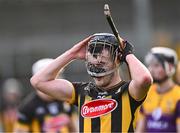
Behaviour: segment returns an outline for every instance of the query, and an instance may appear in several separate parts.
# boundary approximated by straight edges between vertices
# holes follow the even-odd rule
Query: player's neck
[[[115,86],[121,82],[122,80],[120,76],[120,74],[119,76],[116,72],[117,75],[114,75],[111,80],[110,84],[105,87],[101,88],[101,89],[105,90],[109,90],[114,88],[114,86]]]
[[[175,83],[170,79],[169,79],[164,82],[160,84],[158,84],[157,92],[160,93],[165,93],[172,89],[174,87]]]

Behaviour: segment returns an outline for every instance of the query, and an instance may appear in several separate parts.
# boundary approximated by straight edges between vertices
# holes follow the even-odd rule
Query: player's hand
[[[122,52],[121,50],[122,55],[121,56],[121,61],[126,62],[126,56],[129,54],[133,54],[134,52],[134,46],[128,42],[126,40],[124,43],[124,48]]]
[[[73,54],[75,59],[80,59],[85,60],[86,54],[86,47],[88,44],[88,43],[92,36],[90,36],[88,37],[76,44],[70,49]]]

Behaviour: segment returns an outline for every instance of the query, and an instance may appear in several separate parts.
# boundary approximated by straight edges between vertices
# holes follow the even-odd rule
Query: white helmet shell
[[[175,65],[177,65],[177,61],[178,61],[177,55],[175,51],[173,49],[165,47],[154,47],[151,49],[151,53],[154,54],[159,54],[164,56],[164,58],[166,58],[172,59],[172,62],[168,61],[168,59],[166,60],[169,62]]]
[[[173,49],[165,47],[154,47],[152,48],[151,48],[150,52],[146,55],[145,59],[145,63],[148,64],[150,64],[151,63],[153,59],[157,59],[163,66],[168,76],[172,76],[175,72],[175,70],[178,60],[177,54],[176,53]],[[173,69],[170,70],[169,67],[168,63],[172,64],[174,66]]]
[[[35,62],[32,66],[32,73],[33,75],[38,72],[38,71],[42,69],[51,63],[53,60],[52,58],[45,58],[41,59]]]

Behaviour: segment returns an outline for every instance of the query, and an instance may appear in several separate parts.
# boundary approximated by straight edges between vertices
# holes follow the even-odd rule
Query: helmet
[[[118,47],[119,46],[118,42],[116,38],[113,34],[109,33],[96,33],[96,35],[95,33],[89,42],[89,44],[95,44],[95,46],[97,42],[100,43],[104,44],[105,43],[110,44],[110,45]]]
[[[8,104],[7,105],[13,106],[18,104],[23,95],[23,84],[20,82],[21,81],[15,78],[8,78],[8,80],[7,78],[3,84],[2,89],[2,94],[4,102]]]
[[[10,78],[6,80],[5,81],[3,85],[3,95],[5,95],[7,93],[13,93],[11,94],[15,93],[19,95],[21,95],[22,91],[21,93],[22,86],[23,87],[21,82],[17,79],[13,78]]]
[[[53,61],[53,59],[49,58],[45,58],[41,59],[35,62],[32,66],[32,73],[33,75],[38,72],[38,71],[42,69]]]
[[[159,61],[162,65],[165,70],[168,77],[172,76],[175,72],[175,70],[177,63],[177,55],[175,51],[173,49],[165,47],[152,47],[150,51],[145,58],[145,62],[147,65],[151,63],[152,59],[155,59]],[[171,71],[170,71],[168,63],[172,64],[174,66],[172,70],[171,68]]]
[[[114,62],[116,58],[120,51],[117,39],[116,38],[113,34],[107,33],[97,33],[93,35],[93,36],[90,40],[88,44],[87,50],[86,53],[86,65],[88,74],[90,74],[92,76],[98,77],[107,75],[115,71],[117,69],[115,68],[107,68],[103,67],[103,65],[96,66],[93,62],[92,64],[92,58],[95,59],[100,58],[100,62],[102,60],[104,56],[103,54],[102,56],[103,50],[106,50],[110,53],[108,54],[110,58]],[[99,61],[99,65],[100,63]]]

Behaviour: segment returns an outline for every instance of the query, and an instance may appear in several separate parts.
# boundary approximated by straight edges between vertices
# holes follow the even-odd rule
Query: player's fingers
[[[87,44],[92,37],[93,36],[90,36],[86,38],[79,43],[81,45],[87,45]]]
[[[93,36],[90,36],[86,38],[81,42],[84,43],[88,43],[89,41],[92,37]]]
[[[85,47],[88,43],[92,36],[90,36],[86,38],[75,45],[74,44],[73,48],[75,51],[81,50],[80,49]]]

